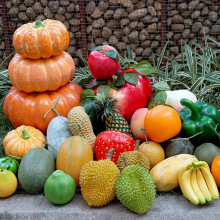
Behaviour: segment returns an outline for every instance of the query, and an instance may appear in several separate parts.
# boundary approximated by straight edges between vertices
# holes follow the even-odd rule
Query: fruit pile
[[[73,199],[76,187],[80,187],[83,198],[88,205],[98,207],[106,205],[116,197],[125,207],[134,212],[140,214],[146,213],[151,207],[155,201],[156,191],[167,192],[180,187],[184,196],[195,205],[208,203],[219,198],[220,178],[220,150],[219,146],[220,136],[219,131],[220,113],[214,106],[202,101],[198,101],[194,94],[187,90],[169,91],[169,86],[163,81],[152,84],[146,76],[154,71],[153,67],[146,61],[129,64],[129,59],[121,65],[120,57],[116,49],[108,45],[99,46],[92,49],[88,58],[89,69],[94,77],[84,88],[70,81],[74,74],[75,67],[73,59],[64,50],[68,47],[69,41],[68,33],[64,25],[58,21],[46,20],[42,22],[29,23],[18,28],[13,37],[14,46],[18,54],[14,56],[9,65],[8,72],[13,85],[4,102],[4,112],[15,128],[6,135],[3,141],[3,145],[7,156],[0,158],[0,197],[9,197],[16,191],[18,184],[28,193],[33,194],[44,192],[46,199],[55,204],[66,204]]]

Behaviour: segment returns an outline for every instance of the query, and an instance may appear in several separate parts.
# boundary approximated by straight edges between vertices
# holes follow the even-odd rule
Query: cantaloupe
[[[156,185],[156,190],[158,191],[165,192],[170,191],[178,187],[179,187],[178,174],[179,170],[183,167],[188,165],[195,161],[199,161],[198,160],[194,155],[186,154],[180,154],[175,156],[167,158],[159,163],[151,169],[150,173],[153,177]]]
[[[55,161],[51,153],[47,150],[43,148],[34,148],[26,153],[21,162],[19,167],[18,174],[18,179],[21,186],[27,193],[34,194],[40,193],[44,188],[44,184],[48,177],[54,172],[55,168]]]

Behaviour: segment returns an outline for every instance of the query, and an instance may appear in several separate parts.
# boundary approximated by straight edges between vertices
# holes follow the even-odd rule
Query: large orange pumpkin
[[[75,67],[74,62],[71,56],[66,52],[62,52],[60,55],[49,58],[43,59],[43,58],[36,60],[30,59],[26,59],[17,54],[14,56],[9,65],[8,72],[11,81],[14,86],[19,89],[26,92],[34,92],[32,91],[41,92],[49,90],[51,91],[57,89],[61,86],[63,86],[74,76]]]
[[[79,136],[72,136],[65,141],[60,148],[57,155],[56,166],[57,166],[57,170],[61,170],[68,174],[68,175],[72,176],[76,184],[76,186],[79,186],[79,180],[80,172],[83,166],[88,162],[93,160],[93,151],[91,146],[88,141],[84,138]]]
[[[16,129],[9,131],[3,140],[3,144],[5,151],[6,155],[11,155],[19,157],[23,157],[27,152],[34,148],[41,147],[43,147],[46,141],[46,138],[44,134],[39,130],[34,128],[34,127],[22,125]]]
[[[58,55],[63,51],[67,49],[69,45],[69,35],[66,26],[62,23],[60,21],[48,19],[42,22],[40,20],[33,23],[28,23],[23,25],[16,30],[13,36],[13,45],[15,49],[22,57],[27,58],[36,59],[43,58],[47,58]]]
[[[58,115],[52,110],[44,117],[45,113],[55,104],[56,100],[61,96],[55,107],[60,116],[67,117],[68,112],[74,107],[80,103],[80,94],[83,90],[77,83],[69,82],[64,86],[55,91],[38,93],[37,92],[31,93],[26,93],[17,89],[13,86],[10,90],[4,102],[3,109],[6,116],[16,128],[22,125],[32,126],[40,130],[45,134],[49,122]]]

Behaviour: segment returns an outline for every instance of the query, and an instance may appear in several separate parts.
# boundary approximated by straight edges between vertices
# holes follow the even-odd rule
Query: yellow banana
[[[199,187],[207,202],[211,202],[212,200],[212,198],[207,186],[201,171],[199,167],[196,171],[196,174]]]
[[[194,168],[192,172],[191,179],[191,184],[193,189],[195,193],[199,199],[200,204],[205,204],[206,202],[206,200],[200,189],[197,181],[196,170],[197,169],[199,168]]]
[[[193,203],[193,204],[198,205],[200,201],[199,200],[199,199],[195,193],[192,187],[191,182],[191,175],[194,168],[192,166],[190,169],[185,171],[182,176],[182,184],[180,186],[182,191],[187,199]]]
[[[202,161],[203,162],[202,167],[204,167],[208,169],[210,172],[210,168],[208,164],[206,163],[208,162]]]
[[[218,200],[219,198],[219,192],[215,181],[210,171],[205,167],[201,167],[202,174],[208,187],[210,193],[212,198],[215,200]]]
[[[189,168],[190,167],[186,166],[184,167],[183,167],[179,170],[178,175],[179,184],[182,192],[185,198],[187,198],[183,188],[183,185],[182,176],[185,171],[189,169]]]

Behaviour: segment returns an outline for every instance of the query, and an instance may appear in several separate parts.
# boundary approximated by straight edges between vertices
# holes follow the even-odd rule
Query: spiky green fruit
[[[117,197],[124,206],[135,213],[142,214],[146,212],[150,209],[154,202],[156,193],[154,180],[153,179],[149,172],[147,171],[142,167],[138,165],[131,165],[123,169],[119,177],[116,182],[116,193]]]

